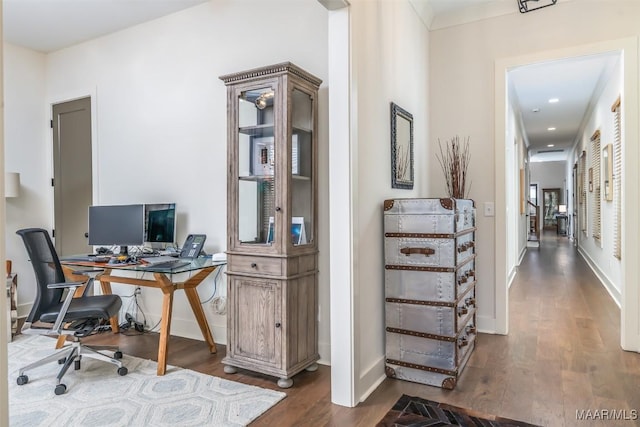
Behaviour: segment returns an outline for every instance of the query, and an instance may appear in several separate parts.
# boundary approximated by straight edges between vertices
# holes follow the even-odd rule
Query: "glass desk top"
[[[119,270],[147,272],[170,274],[174,274],[190,272],[203,269],[209,267],[218,267],[226,264],[226,261],[212,261],[210,257],[199,257],[194,259],[176,258],[177,265],[169,266],[165,267],[141,262],[120,263],[100,262],[92,261],[90,257],[80,255],[76,256],[62,257],[60,260],[63,265],[96,268]]]

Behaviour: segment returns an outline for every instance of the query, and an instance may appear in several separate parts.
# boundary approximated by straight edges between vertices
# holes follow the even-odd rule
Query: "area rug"
[[[393,407],[377,425],[377,427],[408,427],[447,426],[451,425],[469,427],[539,427],[532,424],[501,417],[486,414],[450,405],[411,396],[403,395]]]
[[[125,376],[119,376],[114,365],[86,358],[82,360],[82,369],[75,371],[72,367],[62,380],[67,386],[67,393],[58,396],[54,394],[57,373],[60,367],[57,363],[51,363],[28,372],[29,382],[19,387],[16,382],[19,368],[52,353],[56,342],[48,337],[19,335],[8,347],[8,360],[10,426],[89,426],[93,427],[142,426],[245,426],[285,397],[285,393],[239,383],[176,367],[169,366],[165,376],[156,376],[157,363],[151,361],[124,355],[123,362],[130,372]]]

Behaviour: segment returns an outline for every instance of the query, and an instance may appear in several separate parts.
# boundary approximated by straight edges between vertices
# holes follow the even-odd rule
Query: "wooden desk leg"
[[[160,335],[158,351],[158,359],[157,376],[163,376],[166,372],[168,349],[172,312],[174,289],[173,283],[165,276],[162,274],[154,274],[159,283],[161,283],[161,289],[163,293],[162,316],[160,330]]]
[[[208,344],[210,349],[210,353],[214,354],[217,352],[216,345],[213,339],[212,334],[208,325],[204,311],[200,302],[198,294],[195,288],[188,287],[184,289],[186,295],[193,311],[200,328],[203,336],[205,340]]]
[[[110,270],[105,270],[105,273],[99,275],[97,279],[101,281],[100,282],[101,288],[103,295],[112,295],[112,290],[110,282],[101,280],[100,276],[109,274]],[[110,318],[110,324],[112,333],[119,333],[119,326],[118,319],[117,315]]]

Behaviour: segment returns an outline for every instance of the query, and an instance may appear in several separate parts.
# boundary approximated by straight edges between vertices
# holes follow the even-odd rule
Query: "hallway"
[[[628,418],[633,417],[632,409],[640,410],[640,355],[622,351],[620,347],[620,310],[567,237],[556,236],[555,232],[544,232],[540,249],[529,248],[522,262],[510,291],[510,331],[507,337],[483,335],[462,385],[468,381],[477,382],[474,408],[550,426],[599,425],[640,425],[637,421],[577,421],[576,410],[625,410]]]

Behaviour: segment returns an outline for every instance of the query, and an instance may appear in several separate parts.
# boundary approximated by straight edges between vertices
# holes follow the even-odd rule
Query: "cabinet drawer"
[[[387,327],[386,340],[386,359],[403,362],[410,364],[434,368],[442,370],[457,370],[468,353],[473,347],[476,335],[475,316],[472,316],[456,336],[450,337],[433,335]]]
[[[254,256],[230,255],[228,258],[228,271],[231,272],[256,274],[260,274],[276,276],[281,276],[283,273],[282,258],[275,258]]]
[[[403,265],[423,267],[423,266],[440,267],[456,267],[474,255],[474,242],[474,233],[468,233],[455,238],[426,238],[414,237],[410,234],[407,235],[403,234],[385,233],[385,265]]]
[[[471,289],[456,303],[442,303],[427,301],[393,299],[387,298],[385,307],[386,327],[414,331],[422,333],[446,336],[456,336],[475,312],[475,289]]]
[[[446,272],[427,271],[385,268],[385,297],[391,298],[452,302],[458,300],[469,288],[475,284],[475,260],[471,260],[454,271]]]

